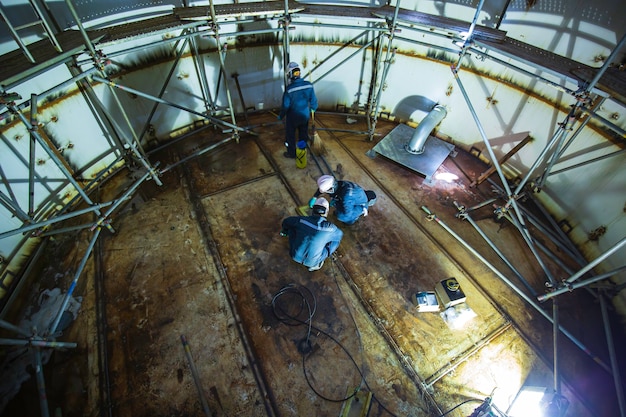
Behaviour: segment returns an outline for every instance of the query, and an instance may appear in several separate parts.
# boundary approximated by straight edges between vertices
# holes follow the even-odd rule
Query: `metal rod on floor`
[[[475,256],[513,290],[525,301],[533,307],[542,316],[552,323],[553,321],[552,317],[548,314],[531,298],[514,285],[507,277],[491,264],[475,249],[465,241],[425,206],[421,206],[422,210],[428,214],[429,220],[434,220],[469,251]],[[559,325],[560,331],[570,339],[570,340],[604,369],[612,375],[610,367],[602,361],[599,357],[595,355],[583,344],[568,331],[564,327]]]
[[[181,335],[181,341],[185,350],[185,353],[191,370],[195,385],[196,385],[204,412],[207,417],[211,417],[212,415],[207,402],[199,377],[198,372],[192,357],[190,348],[186,338],[184,335]]]

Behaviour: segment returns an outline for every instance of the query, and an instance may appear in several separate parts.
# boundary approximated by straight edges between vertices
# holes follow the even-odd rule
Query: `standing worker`
[[[303,141],[307,144],[309,140],[308,129],[309,121],[311,114],[317,110],[318,103],[312,83],[308,82],[301,78],[301,72],[298,64],[294,62],[289,62],[287,69],[287,76],[290,82],[283,95],[282,106],[278,117],[279,121],[286,117],[285,126],[285,142],[287,149],[283,155],[288,158],[296,158],[296,130],[298,134],[298,141]]]
[[[313,214],[310,216],[294,216],[284,219],[282,223],[281,236],[288,236],[289,240],[289,251],[290,255],[294,261],[308,267],[309,271],[319,270],[323,265],[325,259],[333,253],[338,247],[343,236],[343,232],[336,226],[326,219],[329,208],[329,202],[324,198],[318,198],[313,205]]]
[[[361,216],[367,216],[369,207],[375,204],[376,200],[376,195],[374,191],[368,190],[367,191],[357,184],[349,181],[337,180],[331,175],[323,175],[317,179],[318,189],[309,203],[309,207],[313,204],[316,198],[323,194],[327,194],[331,197],[331,201],[330,205],[335,207],[335,213],[338,220],[348,225],[354,224]]]

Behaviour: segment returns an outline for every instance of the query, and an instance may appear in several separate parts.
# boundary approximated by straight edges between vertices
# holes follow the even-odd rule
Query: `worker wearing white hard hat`
[[[309,271],[314,271],[319,269],[323,266],[325,259],[337,250],[343,236],[343,232],[333,224],[326,219],[329,209],[329,202],[324,198],[317,198],[313,206],[313,214],[310,216],[294,216],[283,219],[280,235],[289,237],[289,253],[294,261],[308,267]]]
[[[331,198],[330,206],[335,207],[335,213],[339,221],[349,225],[354,224],[360,217],[369,215],[369,207],[375,204],[377,197],[375,192],[370,190],[365,190],[360,186],[353,182],[342,180],[337,180],[331,175],[322,175],[317,180],[318,189],[309,203],[309,207],[313,204],[316,198],[323,194],[328,194]]]

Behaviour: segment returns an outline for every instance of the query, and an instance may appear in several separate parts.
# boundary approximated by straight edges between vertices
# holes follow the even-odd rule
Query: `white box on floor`
[[[431,291],[425,291],[416,293],[414,298],[414,302],[419,312],[439,312],[439,303],[436,296],[435,292]]]

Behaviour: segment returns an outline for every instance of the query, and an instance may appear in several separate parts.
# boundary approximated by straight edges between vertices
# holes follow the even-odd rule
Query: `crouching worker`
[[[326,219],[329,208],[329,202],[324,198],[318,198],[313,205],[313,214],[310,216],[294,216],[284,219],[282,223],[281,236],[288,236],[289,240],[289,252],[292,259],[296,262],[308,267],[310,272],[321,268],[326,258],[336,251],[343,236],[343,232],[333,224]]]
[[[338,220],[348,225],[354,224],[360,217],[368,215],[368,208],[375,204],[377,196],[374,191],[364,189],[356,183],[342,180],[337,180],[331,175],[323,175],[317,179],[318,190],[308,204],[311,205],[314,199],[323,194],[327,194],[331,197],[331,201],[330,205],[335,207],[335,213]]]

